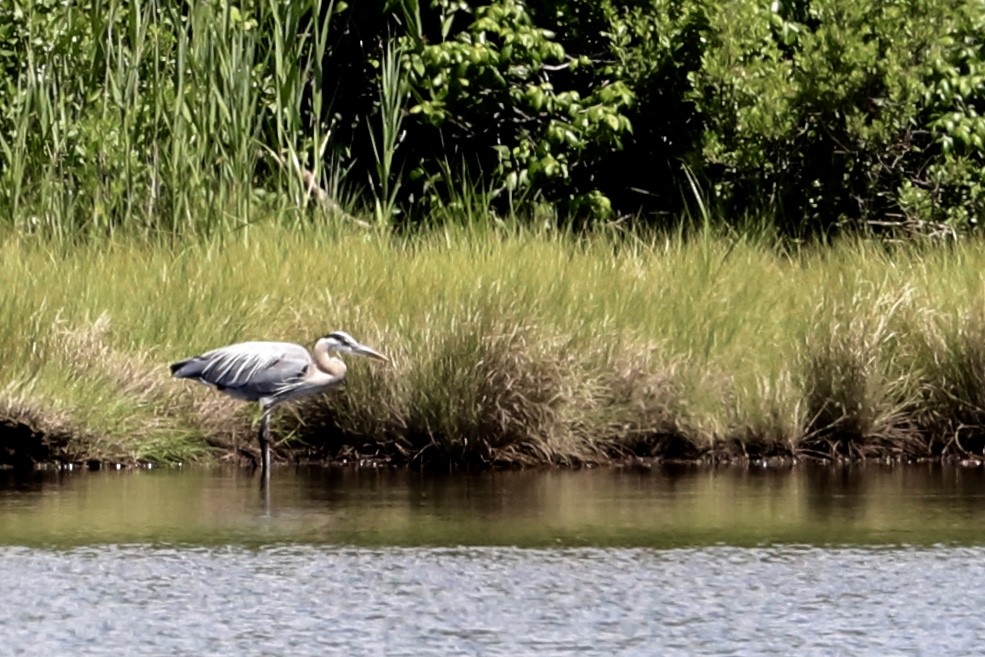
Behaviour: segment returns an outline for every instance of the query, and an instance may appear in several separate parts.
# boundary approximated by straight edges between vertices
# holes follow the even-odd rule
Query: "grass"
[[[159,1],[90,0],[82,3],[26,2],[26,11],[5,12],[0,32],[0,62],[14,74],[0,93],[0,227],[71,237],[140,230],[152,234],[211,234],[240,228],[280,207],[305,205],[316,186],[332,178],[321,167],[331,130],[315,117],[327,113],[329,80],[321,72],[334,5],[332,0],[251,3],[249,10],[225,3],[197,0],[179,4]]]
[[[0,97],[0,460],[209,461],[252,446],[255,409],[168,377],[167,362],[233,341],[263,338],[302,341],[342,328],[393,357],[389,368],[354,362],[346,390],[277,415],[282,454],[337,457],[352,454],[426,464],[585,463],[635,456],[708,457],[813,455],[826,458],[980,455],[985,447],[985,309],[980,272],[985,264],[985,243],[973,240],[949,246],[892,246],[859,240],[786,252],[768,239],[700,229],[687,235],[581,234],[517,227],[489,216],[495,191],[445,165],[448,203],[427,215],[438,228],[409,228],[396,201],[409,173],[398,165],[406,91],[395,42],[380,49],[381,85],[360,126],[372,146],[372,177],[358,181],[334,120],[335,84],[323,67],[334,55],[327,36],[338,9],[332,1],[254,3],[250,12],[226,3],[96,0],[80,5],[43,3],[12,16],[5,63],[15,73]],[[706,226],[715,224],[693,175],[688,175],[697,212]],[[531,225],[559,225],[552,208],[536,208]]]
[[[168,361],[247,338],[307,342],[332,329],[344,329],[392,357],[390,367],[352,360],[347,388],[277,415],[282,455],[326,457],[356,455],[427,465],[579,464],[635,456],[694,458],[794,456],[911,458],[981,454],[985,445],[985,294],[978,274],[985,265],[985,244],[975,240],[946,247],[894,247],[857,240],[785,255],[764,240],[705,234],[644,239],[619,235],[575,236],[554,230],[447,228],[404,237],[314,223],[297,230],[275,222],[216,237],[160,242],[120,237],[79,244],[14,234],[0,242],[0,350],[0,422],[10,435],[47,446],[32,453],[48,459],[173,462],[214,460],[252,447],[255,410],[201,387],[168,379]]]

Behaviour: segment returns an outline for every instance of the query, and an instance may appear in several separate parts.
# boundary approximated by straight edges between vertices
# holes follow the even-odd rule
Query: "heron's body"
[[[260,403],[262,410],[260,437],[261,461],[264,472],[269,472],[269,441],[267,430],[270,412],[281,403],[327,391],[339,386],[345,378],[347,370],[345,363],[332,354],[336,352],[347,352],[387,360],[385,356],[358,342],[346,333],[338,331],[318,339],[312,352],[302,346],[294,343],[257,341],[231,344],[170,365],[173,376],[199,381],[235,398]]]
[[[173,376],[196,380],[213,387],[235,398],[259,402],[267,409],[280,403],[330,389],[343,381],[346,374],[346,367],[343,361],[330,355],[316,344],[313,354],[301,345],[283,342],[245,342],[219,348],[171,365]]]

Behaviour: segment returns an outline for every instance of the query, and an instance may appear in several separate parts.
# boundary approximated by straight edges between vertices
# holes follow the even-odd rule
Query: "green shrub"
[[[721,4],[713,14],[701,70],[693,74],[695,103],[708,124],[702,144],[706,167],[718,167],[718,189],[731,203],[766,204],[789,223],[823,228],[842,218],[880,218],[894,206],[896,189],[902,181],[899,163],[911,146],[922,91],[920,73],[935,36],[937,14],[944,8],[940,2],[818,0],[808,3],[731,2]]]
[[[985,218],[985,102],[985,42],[981,39],[985,29],[985,12],[979,3],[965,3],[949,15],[949,29],[936,45],[933,54],[927,63],[922,113],[919,119],[920,125],[929,127],[933,142],[920,153],[925,168],[909,175],[900,191],[900,205],[910,218],[946,223],[957,228],[977,227]]]
[[[473,9],[449,0],[440,0],[431,5],[438,8],[442,26],[454,24],[459,13],[469,14],[465,28],[453,35],[443,26],[441,42],[431,44],[419,38],[409,41],[406,69],[416,103],[409,111],[439,130],[441,150],[412,170],[412,177],[425,178],[427,190],[442,173],[433,166],[446,158],[472,160],[489,173],[486,185],[509,194],[527,190],[550,201],[589,205],[594,212],[607,213],[608,202],[593,183],[598,159],[591,154],[604,146],[618,150],[631,125],[621,111],[632,102],[632,93],[620,79],[607,83],[593,78],[583,85],[566,71],[590,65],[588,58],[569,55],[549,30],[536,26],[526,4],[519,0],[501,0]]]

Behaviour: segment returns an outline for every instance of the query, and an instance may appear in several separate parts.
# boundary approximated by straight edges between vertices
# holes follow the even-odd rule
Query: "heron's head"
[[[365,356],[383,361],[388,363],[388,358],[379,352],[367,346],[360,343],[347,333],[343,331],[335,331],[326,335],[319,339],[319,343],[324,343],[327,351],[334,352],[348,353]]]

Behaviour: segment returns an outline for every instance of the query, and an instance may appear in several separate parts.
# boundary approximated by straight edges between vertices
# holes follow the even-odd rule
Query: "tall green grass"
[[[346,388],[277,415],[282,454],[370,455],[402,462],[437,464],[580,463],[635,456],[686,457],[791,456],[912,458],[982,453],[985,442],[985,296],[979,273],[985,265],[985,243],[971,241],[947,247],[889,247],[860,240],[785,254],[766,241],[705,233],[671,236],[583,235],[521,229],[448,228],[402,237],[372,231],[318,226],[296,229],[270,224],[211,238],[156,243],[119,236],[80,248],[48,239],[11,235],[0,244],[0,350],[0,416],[6,425],[28,425],[40,435],[61,436],[57,456],[132,461],[206,460],[252,447],[255,410],[199,386],[168,379],[168,361],[248,338],[305,342],[334,329],[346,330],[392,357],[389,367],[352,359]]]
[[[313,117],[322,116],[333,92],[321,69],[334,2],[314,0],[287,3],[261,0],[242,12],[232,3],[195,0],[190,2],[95,0],[82,3],[32,3],[6,26],[22,36],[18,73],[0,94],[0,223],[22,230],[60,236],[101,235],[123,229],[131,233],[204,234],[239,228],[258,218],[267,219],[308,203],[313,187],[329,179],[321,165],[331,129]]]

